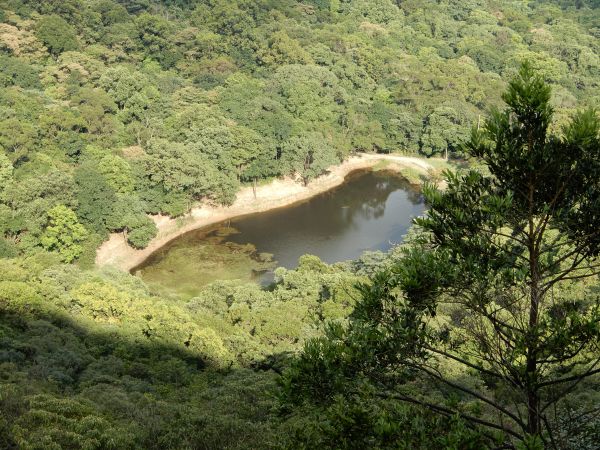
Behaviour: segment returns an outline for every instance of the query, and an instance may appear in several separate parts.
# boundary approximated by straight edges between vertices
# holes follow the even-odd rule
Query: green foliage
[[[155,140],[149,149],[148,154],[142,161],[145,174],[152,186],[159,186],[168,193],[182,193],[191,199],[199,199],[203,197],[209,197],[220,203],[227,204],[232,202],[235,197],[236,180],[229,177],[225,173],[220,171],[208,155],[201,151],[194,151],[193,146],[164,140]],[[202,141],[197,144],[202,146]]]
[[[270,36],[267,49],[259,56],[262,63],[268,65],[297,64],[307,64],[311,62],[311,57],[301,46],[298,42],[292,39],[283,31],[277,31],[271,36]]]
[[[305,185],[312,179],[324,173],[326,169],[338,162],[339,162],[334,148],[329,145],[320,133],[312,133],[300,136],[295,136],[291,138],[283,144],[282,149],[281,164],[285,173],[300,175]]]
[[[551,90],[527,63],[523,65],[503,96],[508,106],[502,113],[495,109],[481,130],[475,129],[464,150],[486,163],[488,175],[472,169],[462,174],[448,172],[444,191],[430,184],[424,192],[430,207],[427,215],[414,221],[423,230],[396,264],[374,276],[371,284],[361,285],[361,296],[346,327],[337,323],[329,324],[324,337],[308,341],[301,356],[291,365],[282,382],[284,404],[300,405],[308,398],[317,404],[328,405],[340,394],[348,398],[361,389],[384,398],[420,405],[444,416],[459,416],[475,425],[506,433],[503,439],[520,443],[521,448],[541,448],[554,445],[562,418],[561,409],[572,400],[574,390],[588,382],[593,385],[597,373],[600,312],[597,295],[585,282],[575,291],[572,280],[597,280],[600,250],[598,208],[600,200],[600,120],[593,109],[577,113],[559,137],[551,134],[553,108],[549,105]],[[582,443],[589,431],[580,430]]]
[[[43,16],[37,24],[36,30],[36,34],[40,40],[44,43],[52,55],[56,57],[61,53],[67,51],[76,50],[78,47],[77,37],[69,23],[59,16],[54,14],[47,16]]]
[[[159,16],[143,13],[134,20],[139,38],[148,56],[152,57],[158,61],[166,68],[174,66],[181,56],[174,47],[170,37],[171,23]]]
[[[448,152],[457,150],[458,148],[467,137],[466,130],[460,125],[466,125],[465,121],[455,109],[451,107],[437,107],[426,119],[423,132],[421,136],[422,151],[426,154],[433,155],[442,150],[447,156]]]
[[[489,442],[479,433],[470,429],[464,422],[454,418],[447,419],[431,413],[424,409],[379,400],[375,401],[357,395],[349,399],[337,397],[331,405],[321,410],[302,408],[297,413],[299,417],[291,423],[282,447],[288,449],[330,448],[343,449],[362,449],[367,448],[390,449],[478,449],[487,448]]]
[[[99,81],[102,87],[110,96],[115,103],[122,109],[125,107],[127,101],[142,90],[145,80],[134,74],[124,66],[117,66],[108,68],[102,75]]]
[[[48,224],[40,239],[41,244],[46,250],[58,252],[63,261],[69,263],[76,259],[82,252],[81,242],[87,237],[87,230],[77,221],[77,217],[73,211],[63,205],[57,205],[48,212]]]
[[[83,271],[76,266],[30,257],[0,260],[0,329],[2,344],[0,351],[0,421],[2,445],[32,448],[41,443],[48,448],[88,446],[92,448],[180,448],[183,444],[198,448],[277,448],[287,430],[306,423],[306,418],[291,419],[284,424],[276,415],[275,380],[287,353],[299,349],[306,334],[315,333],[314,318],[323,301],[319,293],[325,289],[332,293],[329,302],[341,304],[349,303],[357,277],[352,273],[324,264],[314,257],[303,258],[301,270],[280,272],[280,281],[272,291],[265,291],[255,284],[217,283],[206,287],[193,299],[153,295],[139,278],[116,270]],[[318,417],[311,417],[311,426],[318,427]]]
[[[18,253],[15,244],[4,238],[0,238],[0,258],[7,258],[16,257]]]
[[[133,444],[132,435],[125,430],[113,426],[104,418],[95,414],[93,407],[87,402],[68,399],[58,398],[45,394],[39,394],[26,399],[28,410],[13,426],[14,439],[20,448],[28,449],[51,448],[79,448],[100,449],[109,447],[116,448],[130,448]]]
[[[33,89],[41,87],[39,79],[39,73],[36,67],[34,67],[24,62],[17,58],[2,55],[0,58],[0,86],[4,87],[13,86],[19,86],[25,89]]]
[[[600,98],[596,80],[600,74],[599,50],[593,24],[598,11],[588,6],[562,9],[534,1],[526,5],[444,2],[335,2],[258,1],[230,2],[74,0],[59,2],[6,2],[2,9],[6,19],[0,30],[0,96],[3,106],[0,116],[0,147],[15,167],[14,185],[55,170],[78,181],[78,205],[61,199],[30,198],[27,212],[11,203],[11,215],[34,224],[30,233],[22,226],[14,237],[18,251],[26,252],[38,245],[43,214],[56,203],[65,203],[96,236],[124,230],[124,224],[103,217],[116,217],[115,196],[126,196],[135,204],[136,216],[145,212],[182,216],[198,201],[231,204],[241,184],[296,173],[305,184],[354,151],[399,152],[428,156],[464,157],[459,144],[469,136],[469,129],[488,107],[501,105],[502,77],[512,76],[525,58],[557,87],[553,98],[558,128],[566,123],[578,101],[594,106]],[[89,147],[98,150],[92,158],[93,171],[79,166],[90,164]],[[11,194],[28,187],[9,186]],[[47,49],[54,58],[44,57]]]
[[[11,162],[7,156],[3,152],[0,156],[0,191],[3,190],[12,178],[13,172],[13,166]]]
[[[332,404],[275,417],[274,373],[287,365],[285,354],[298,351],[306,339],[322,335],[317,326],[324,319],[344,324],[359,293],[351,286],[384,268],[395,282],[380,278],[360,291],[373,302],[355,309],[364,322],[418,311],[410,324],[429,316],[425,329],[437,339],[449,335],[447,347],[472,353],[481,348],[456,331],[466,315],[449,306],[437,307],[448,286],[436,289],[436,279],[458,273],[479,275],[529,254],[499,238],[480,256],[446,265],[429,253],[432,246],[461,241],[461,250],[475,251],[483,245],[471,227],[473,219],[509,236],[523,232],[516,219],[499,229],[488,224],[507,208],[514,208],[528,186],[523,174],[549,163],[534,179],[542,186],[534,195],[546,200],[558,182],[568,183],[566,195],[582,199],[576,208],[558,208],[561,217],[548,228],[548,240],[579,240],[595,231],[595,186],[583,193],[576,188],[597,181],[593,113],[582,113],[571,122],[575,106],[597,106],[600,99],[599,10],[592,0],[547,2],[271,0],[215,1],[169,0],[7,0],[0,9],[0,448],[273,448],[289,434],[288,447],[369,447],[485,445],[463,421],[432,416],[420,407],[406,408],[369,396],[336,398]],[[95,247],[112,232],[121,232],[135,249],[144,247],[157,231],[147,213],[182,216],[198,201],[230,205],[241,184],[295,173],[305,184],[354,151],[401,152],[416,155],[461,157],[468,153],[460,145],[485,109],[501,106],[503,87],[525,58],[554,86],[549,106],[542,90],[538,99],[555,113],[544,142],[528,153],[514,115],[499,112],[480,129],[469,152],[490,161],[497,157],[489,143],[501,136],[521,149],[497,165],[494,177],[471,175],[451,179],[448,197],[428,191],[433,205],[452,203],[438,229],[440,239],[405,257],[413,266],[398,264],[398,255],[370,254],[351,264],[332,267],[310,257],[303,258],[297,270],[278,270],[271,291],[234,281],[204,288],[192,301],[175,294],[153,295],[138,279],[120,273],[79,270],[94,265]],[[393,329],[387,321],[355,330],[356,335],[334,327],[328,333],[335,345],[320,340],[306,371],[327,390],[379,375],[366,364],[374,357],[357,344],[392,335],[377,351],[389,358],[400,333],[403,353],[412,351],[423,336],[412,328]],[[546,348],[569,350],[594,334],[594,288],[571,279],[552,291],[554,308],[543,309]],[[586,380],[577,386],[577,400],[557,407],[558,419],[549,418],[556,438],[568,448],[594,448],[598,429],[584,407],[598,401]],[[410,370],[394,372],[413,389],[468,415],[497,420],[482,403],[415,376]],[[454,373],[473,388],[486,387],[502,405],[519,403],[512,392],[443,361],[442,373]],[[358,339],[339,363],[357,363],[360,370],[340,374],[336,367],[322,364],[320,351],[335,353],[350,334]],[[496,280],[507,294],[496,300],[501,306],[515,284],[527,282],[527,269],[512,267]],[[576,375],[594,353],[583,351],[564,370],[564,377]],[[400,276],[416,304],[398,303]],[[510,104],[518,103],[523,93],[511,84]],[[541,262],[550,266],[566,254],[558,252]],[[247,270],[247,253],[240,251],[237,266]],[[549,367],[544,377],[555,377],[563,370]],[[210,265],[221,256],[213,253],[202,262]],[[570,163],[572,183],[561,175]],[[513,196],[493,197],[501,187]],[[548,161],[559,152],[564,165]],[[526,340],[518,341],[517,351],[527,348]],[[77,267],[60,263],[78,258]],[[508,209],[518,218],[524,209]]]
[[[2,199],[0,219],[0,228],[6,236],[23,246],[23,249],[28,250],[39,246],[39,237],[47,221],[47,212],[57,204],[63,204],[72,209],[77,205],[73,195],[74,187],[72,177],[66,173],[45,167],[46,172],[36,173],[23,178],[21,182],[17,182],[14,176],[12,182],[8,183],[0,193]]]
[[[98,163],[98,170],[104,177],[108,185],[117,193],[124,194],[132,192],[134,187],[134,181],[131,168],[127,161],[119,157],[111,155],[105,155]]]
[[[84,123],[85,130],[92,134],[102,136],[107,135],[116,131],[118,127],[115,118],[112,114],[116,109],[116,105],[111,97],[100,89],[90,88],[81,88],[72,99]]]
[[[77,197],[78,205],[77,212],[78,216],[81,220],[89,229],[99,233],[105,233],[108,227],[107,224],[112,214],[116,201],[116,194],[113,188],[109,184],[107,180],[100,172],[98,167],[90,161],[77,168],[74,176],[77,188]]]
[[[28,160],[32,157],[36,140],[38,136],[37,130],[31,123],[23,122],[15,118],[10,118],[0,121],[0,147],[6,152],[13,163],[21,163]]]
[[[130,215],[125,218],[125,227],[127,230],[127,240],[134,248],[144,248],[147,246],[151,239],[155,237],[157,233],[157,228],[154,222],[148,216],[137,214],[139,215]]]

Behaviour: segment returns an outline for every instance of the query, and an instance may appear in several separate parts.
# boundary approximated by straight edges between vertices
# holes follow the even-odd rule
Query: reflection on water
[[[302,254],[313,254],[330,263],[356,258],[366,250],[386,250],[400,242],[411,224],[411,219],[423,213],[425,208],[421,194],[403,180],[389,172],[360,172],[351,174],[343,185],[300,204],[234,219],[227,223],[237,233],[227,235],[224,240],[210,240],[214,234],[205,229],[186,234],[150,258],[142,267],[141,276],[151,284],[156,280],[164,288],[172,277],[175,289],[182,282],[181,275],[185,273],[193,278],[186,283],[202,285],[215,279],[208,271],[212,268],[219,267],[214,275],[219,278],[250,280],[256,272],[257,267],[256,260],[259,253],[273,254],[278,266],[293,268]],[[221,262],[233,259],[235,268],[230,275],[222,265],[207,264],[206,258],[215,253]],[[231,251],[244,255],[246,259],[223,257]],[[262,281],[270,279],[270,270],[262,276]],[[265,260],[258,257],[264,263],[257,265],[262,269],[266,269]],[[207,244],[219,246],[208,250]],[[246,251],[238,252],[242,245]]]
[[[346,183],[335,189],[297,205],[240,218],[231,222],[231,226],[240,232],[229,239],[237,243],[252,243],[259,251],[272,253],[279,266],[294,268],[300,255],[308,253],[317,255],[323,260],[330,263],[356,258],[366,250],[388,250],[391,246],[400,242],[410,225],[412,218],[422,214],[424,210],[423,200],[420,193],[411,187],[403,180],[389,172],[362,172],[351,174]]]

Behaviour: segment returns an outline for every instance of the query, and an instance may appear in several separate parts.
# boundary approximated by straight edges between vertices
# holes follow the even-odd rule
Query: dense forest
[[[599,118],[592,108],[600,106],[600,3],[596,0],[304,0],[0,0],[0,449],[32,449],[493,448],[598,450],[600,441],[600,317],[598,272],[600,247],[600,173]],[[140,278],[114,269],[94,267],[96,249],[113,232],[124,232],[131,247],[144,248],[157,232],[152,213],[180,217],[198,202],[231,205],[240,187],[292,175],[305,184],[356,152],[397,153],[459,161],[442,191],[430,184],[423,189],[431,212],[417,221],[403,244],[387,253],[369,252],[356,260],[329,265],[307,254],[294,269],[278,268],[268,289],[252,283],[214,282],[193,298],[151,290]]]

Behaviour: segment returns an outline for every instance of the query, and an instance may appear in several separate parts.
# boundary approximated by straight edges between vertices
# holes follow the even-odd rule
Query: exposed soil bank
[[[123,270],[128,271],[139,265],[154,252],[172,240],[187,232],[239,216],[286,206],[305,200],[342,184],[346,176],[353,171],[371,168],[381,161],[387,161],[391,163],[386,169],[399,171],[407,167],[424,174],[434,167],[428,161],[421,158],[391,155],[364,154],[352,157],[341,164],[330,169],[328,173],[312,181],[307,186],[288,178],[274,181],[267,185],[257,186],[255,199],[252,187],[245,187],[238,192],[236,200],[231,206],[221,207],[202,205],[194,208],[184,217],[176,219],[161,215],[151,216],[158,228],[158,234],[145,249],[139,250],[130,247],[121,233],[114,233],[99,247],[96,257],[96,265],[101,266],[111,265]]]

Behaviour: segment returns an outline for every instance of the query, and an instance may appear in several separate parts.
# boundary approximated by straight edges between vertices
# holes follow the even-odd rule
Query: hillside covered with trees
[[[1,99],[0,133],[2,188],[0,195],[0,254],[7,255],[34,252],[41,248],[58,252],[66,263],[80,256],[89,265],[96,247],[111,231],[126,230],[131,246],[144,247],[156,231],[145,213],[183,214],[197,200],[229,204],[241,184],[298,172],[307,181],[354,151],[399,152],[426,155],[460,154],[457,145],[490,106],[499,105],[504,83],[527,58],[554,87],[552,100],[560,123],[578,106],[598,104],[600,71],[598,12],[593,2],[571,2],[415,1],[305,1],[279,0],[217,1],[83,0],[47,1],[5,0],[0,3]],[[60,228],[74,231],[72,242],[61,242]],[[61,223],[53,233],[44,230],[48,223]]]
[[[600,190],[599,122],[594,107],[600,106],[600,4],[595,0],[462,0],[0,0],[0,449],[36,449],[493,448],[597,450],[600,439],[600,342],[598,273]],[[157,232],[152,213],[181,217],[197,202],[231,205],[240,187],[291,175],[306,184],[355,152],[396,153],[461,160],[457,173],[448,174],[447,189],[424,188],[431,213],[418,221],[403,245],[386,253],[366,253],[358,260],[328,265],[311,255],[302,256],[296,269],[277,269],[272,286],[215,281],[194,298],[155,292],[133,275],[93,265],[97,247],[113,232],[124,232],[131,247],[144,248]]]

